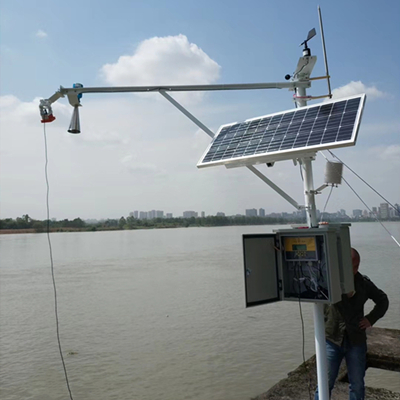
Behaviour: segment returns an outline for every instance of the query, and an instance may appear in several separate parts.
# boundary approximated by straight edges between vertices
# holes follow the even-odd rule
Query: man
[[[375,324],[377,320],[384,316],[389,306],[388,297],[384,292],[376,287],[368,277],[361,275],[358,271],[360,260],[360,255],[353,247],[351,251],[354,279],[354,292],[342,296],[342,300],[336,304],[325,306],[325,325],[328,366],[329,396],[330,396],[337,377],[341,362],[344,357],[347,365],[349,383],[349,400],[364,400],[365,387],[364,382],[367,349],[366,340],[366,329]],[[364,317],[364,304],[371,298],[375,303],[374,309]],[[317,387],[314,400],[319,400]]]

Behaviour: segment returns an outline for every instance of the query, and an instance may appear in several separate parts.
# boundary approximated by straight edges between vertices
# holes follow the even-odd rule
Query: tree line
[[[57,220],[36,220],[26,214],[21,217],[0,219],[0,230],[27,230],[35,232],[46,232],[48,228],[51,231],[82,231],[115,230],[150,229],[188,227],[238,226],[243,225],[258,225],[303,223],[307,222],[302,218],[291,217],[290,219],[281,217],[237,216],[215,216],[182,218],[184,217],[170,218],[140,219],[129,216],[125,217],[123,216],[118,219],[107,219],[95,222],[87,222],[80,218]],[[339,222],[342,220],[334,218],[332,221],[328,218],[324,218],[324,221],[332,222]],[[366,218],[361,221],[375,221],[371,218]]]
[[[223,226],[246,225],[282,224],[295,223],[300,223],[305,222],[301,219],[288,220],[283,218],[235,216],[215,216],[183,218],[184,217],[171,218],[137,219],[132,216],[122,217],[118,219],[107,219],[96,222],[86,222],[80,218],[76,218],[72,220],[67,219],[59,220],[36,220],[26,214],[15,219],[10,218],[0,219],[0,230],[32,230],[35,232],[56,231],[85,231],[108,230],[123,230],[161,228],[194,227],[202,227]]]
[[[0,230],[33,230],[37,232],[42,232],[46,231],[49,226],[51,231],[63,228],[71,230],[84,230],[87,226],[86,222],[80,218],[76,218],[72,220],[65,219],[60,221],[52,220],[38,220],[31,218],[27,213],[21,216],[23,217],[18,217],[15,219],[12,218],[0,219]]]

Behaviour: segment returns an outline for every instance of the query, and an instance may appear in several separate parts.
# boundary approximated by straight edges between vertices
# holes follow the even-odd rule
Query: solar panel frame
[[[366,98],[366,94],[362,94],[325,102],[313,105],[270,114],[220,126],[214,138],[198,162],[197,167],[201,168],[222,165],[229,167],[243,166],[292,159],[314,154],[318,151],[331,148],[343,147],[355,145]],[[356,99],[360,101],[350,101]]]

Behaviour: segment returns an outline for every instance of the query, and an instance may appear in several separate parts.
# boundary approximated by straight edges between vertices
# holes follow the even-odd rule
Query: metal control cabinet
[[[249,234],[243,235],[243,243],[246,301],[247,307],[283,300],[329,303],[335,303],[341,300],[341,295],[354,290],[354,279],[352,270],[349,225],[341,224],[334,224],[316,228],[279,230],[272,234]]]

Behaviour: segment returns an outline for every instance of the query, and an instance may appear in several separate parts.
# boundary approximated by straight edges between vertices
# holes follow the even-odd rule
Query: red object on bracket
[[[52,114],[48,114],[48,115],[41,116],[44,118],[40,121],[43,123],[47,123],[52,122],[56,119]]]

